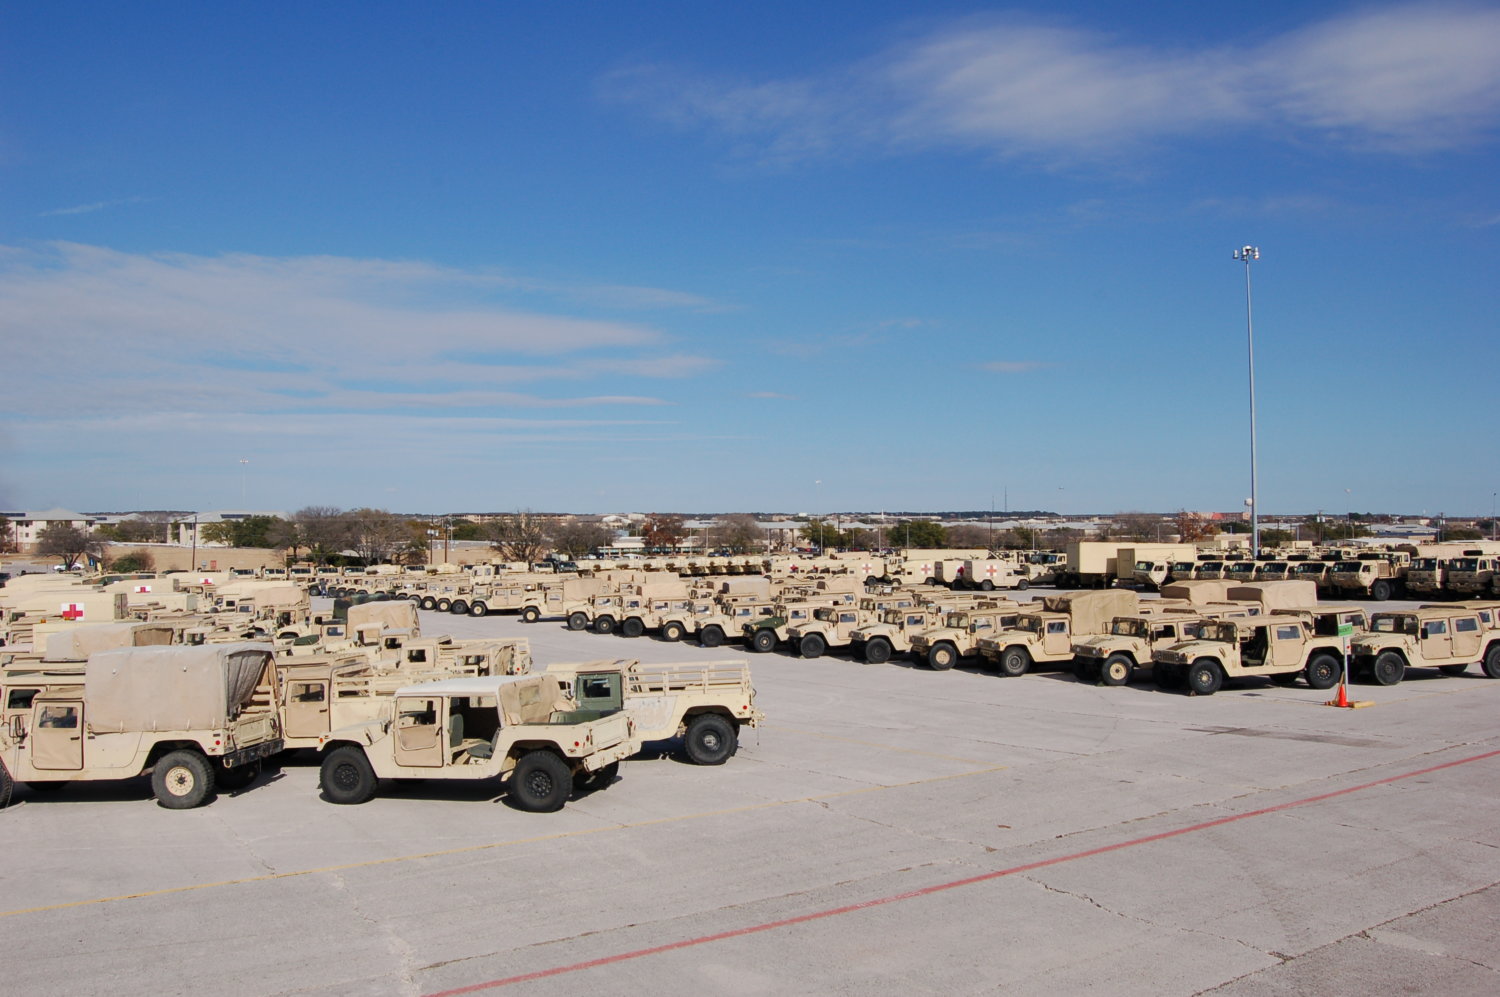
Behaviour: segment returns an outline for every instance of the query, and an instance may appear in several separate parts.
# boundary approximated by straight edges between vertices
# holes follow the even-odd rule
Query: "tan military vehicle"
[[[1142,667],[1150,668],[1153,652],[1195,637],[1207,618],[1193,613],[1163,613],[1158,614],[1116,617],[1111,623],[1108,633],[1082,637],[1072,644],[1075,674],[1079,681],[1107,686],[1122,686],[1133,680]]]
[[[521,622],[534,623],[545,617],[569,619],[571,614],[585,610],[590,597],[600,592],[608,583],[604,578],[590,577],[568,577],[544,582],[523,600],[518,612]]]
[[[1455,594],[1471,596],[1484,594],[1490,591],[1497,576],[1497,565],[1500,565],[1500,557],[1492,555],[1485,556],[1476,551],[1465,551],[1464,555],[1453,559],[1449,563],[1446,582],[1447,590]]]
[[[954,586],[988,592],[997,589],[1027,589],[1031,583],[1029,573],[1020,562],[1012,558],[967,559],[961,563],[963,571],[954,582]]]
[[[1400,683],[1408,667],[1436,667],[1445,675],[1461,675],[1471,663],[1479,663],[1485,675],[1491,678],[1500,678],[1500,631],[1487,628],[1475,610],[1458,607],[1443,607],[1373,614],[1368,631],[1355,637],[1350,648],[1354,675],[1387,686]]]
[[[939,626],[911,635],[909,657],[914,661],[924,662],[934,670],[949,670],[959,663],[961,659],[979,654],[981,641],[992,634],[1003,631],[1015,625],[1023,608],[1020,604],[1006,599],[984,608],[958,610],[945,614]]]
[[[1153,677],[1161,688],[1175,688],[1185,685],[1191,695],[1210,695],[1219,690],[1227,679],[1263,675],[1279,685],[1289,685],[1301,677],[1314,689],[1325,690],[1338,683],[1343,671],[1342,638],[1316,635],[1308,621],[1292,616],[1260,616],[1239,620],[1222,620],[1201,625],[1198,637],[1153,652]]]
[[[726,661],[656,665],[642,664],[636,661],[604,661],[579,664],[552,664],[545,674],[556,675],[581,710],[606,710],[623,698],[623,706],[634,724],[636,740],[642,743],[681,738],[685,754],[694,764],[721,765],[737,752],[741,727],[756,727],[765,715],[755,708],[749,665],[742,662]]]
[[[1401,593],[1403,582],[1411,562],[1411,555],[1405,551],[1362,552],[1351,560],[1343,560],[1334,564],[1330,573],[1331,586],[1343,597],[1367,597],[1375,601],[1383,601]]]
[[[478,781],[493,779],[506,780],[508,794],[518,808],[540,813],[561,809],[575,787],[604,788],[612,781],[620,762],[640,749],[620,696],[586,708],[563,691],[557,675],[539,675],[456,678],[405,686],[383,701],[381,716],[329,732],[322,740],[320,783],[325,799],[338,804],[360,804],[375,796],[380,778]]]
[[[748,599],[740,602],[721,600],[710,602],[708,612],[697,613],[701,603],[695,601],[690,604],[692,614],[683,618],[664,621],[661,630],[662,638],[669,641],[678,640],[689,633],[696,634],[700,646],[711,648],[720,646],[727,641],[744,639],[744,625],[762,617],[774,609],[775,602],[761,599]]]
[[[865,596],[855,604],[820,607],[814,610],[811,619],[787,628],[787,640],[795,652],[804,658],[815,658],[832,649],[844,648],[850,644],[853,632],[863,625],[875,621],[885,609],[904,609],[916,605],[916,599],[909,595],[893,594],[879,597]]]
[[[915,636],[941,627],[948,613],[964,609],[997,608],[999,601],[968,598],[956,594],[951,598],[933,601],[925,600],[914,606],[906,608],[890,608],[883,611],[877,621],[859,626],[850,633],[850,649],[855,658],[871,664],[885,663],[895,655],[909,653]]]
[[[128,779],[150,772],[153,792],[161,807],[184,810],[208,802],[216,787],[241,788],[253,781],[262,760],[283,749],[271,685],[273,650],[268,644],[133,647],[95,652],[83,666],[56,671],[6,672],[0,682],[4,697],[4,726],[0,728],[0,776],[8,792],[11,778],[37,789],[56,789],[69,782]]]
[[[1080,637],[1109,632],[1114,617],[1139,615],[1139,595],[1131,590],[1113,589],[1091,592],[1075,592],[1043,597],[1039,611],[1032,606],[1019,613],[1013,625],[986,635],[977,641],[975,651],[1004,675],[1011,677],[1023,675],[1036,663],[1061,664],[1073,662],[1073,643]]]
[[[762,653],[769,652],[788,639],[790,628],[799,627],[811,621],[816,609],[836,605],[852,605],[854,601],[853,592],[828,594],[817,598],[804,598],[797,601],[778,602],[766,615],[742,625],[742,633],[745,644],[751,650]]]

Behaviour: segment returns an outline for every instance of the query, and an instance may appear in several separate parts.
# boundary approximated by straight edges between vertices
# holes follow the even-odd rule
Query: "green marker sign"
[[[1355,629],[1352,624],[1340,624],[1338,627],[1338,636],[1347,638],[1354,635]]]

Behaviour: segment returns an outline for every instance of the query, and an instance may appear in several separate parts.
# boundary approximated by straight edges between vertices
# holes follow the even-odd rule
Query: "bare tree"
[[[730,514],[721,518],[705,534],[705,546],[711,550],[726,550],[732,554],[746,554],[758,548],[763,540],[758,524],[754,516],[749,514]]]
[[[689,535],[682,516],[671,514],[653,514],[648,516],[643,525],[643,536],[648,547],[657,548],[674,548]]]
[[[615,535],[613,531],[599,523],[586,523],[574,521],[563,525],[555,529],[552,534],[552,541],[557,551],[571,558],[576,558],[608,546],[613,542]]]
[[[1110,532],[1110,539],[1118,539],[1148,541],[1155,541],[1161,539],[1167,524],[1162,516],[1140,512],[1128,512],[1114,516]]]
[[[539,560],[549,547],[544,522],[531,511],[527,510],[500,516],[490,522],[487,531],[491,546],[507,560],[529,563]]]
[[[380,563],[388,560],[410,540],[410,530],[406,522],[388,511],[365,507],[351,511],[342,515],[347,524],[349,545],[367,565]]]
[[[349,520],[346,514],[336,507],[310,506],[297,511],[292,518],[297,525],[304,544],[319,561],[324,560],[330,555],[346,549],[350,544]]]
[[[986,548],[994,546],[998,541],[993,530],[988,527],[975,524],[959,524],[948,529],[947,534],[948,546],[955,548]]]
[[[287,550],[290,559],[295,560],[298,553],[306,544],[300,523],[295,519],[284,520],[278,518],[272,525],[268,532],[268,541],[274,548]]]
[[[1175,518],[1175,530],[1181,542],[1188,543],[1215,535],[1219,531],[1215,525],[1200,515],[1180,509]]]
[[[46,557],[60,557],[64,570],[72,571],[78,564],[86,555],[102,561],[103,542],[89,533],[69,523],[58,522],[45,527],[38,535],[37,554]]]

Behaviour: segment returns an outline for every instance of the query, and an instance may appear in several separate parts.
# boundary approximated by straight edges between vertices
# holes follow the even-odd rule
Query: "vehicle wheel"
[[[773,651],[778,641],[774,630],[763,626],[754,632],[749,643],[752,650],[762,653]]]
[[[519,615],[521,622],[528,623],[534,623],[539,621],[541,614],[539,609],[534,606],[527,606],[522,609]]]
[[[461,599],[452,601],[449,605],[448,611],[455,615],[467,615],[469,611],[469,604],[464,600]]]
[[[1493,679],[1500,679],[1500,644],[1494,644],[1487,650],[1482,663],[1482,668],[1486,676]]]
[[[886,663],[892,658],[893,648],[890,642],[882,637],[875,637],[866,643],[865,654],[866,663],[875,664]]]
[[[627,638],[639,638],[644,632],[644,626],[642,621],[637,618],[628,618],[620,625],[620,631],[621,635]]]
[[[664,641],[675,642],[682,640],[685,635],[685,628],[681,623],[675,622],[667,622],[661,629],[661,636]]]
[[[822,636],[817,634],[807,634],[800,639],[798,650],[800,655],[805,658],[816,658],[822,655],[826,649],[826,642]]]
[[[470,606],[468,611],[470,616],[475,617],[482,617],[487,616],[489,611],[487,605],[482,602],[475,602]]]
[[[262,769],[261,763],[258,761],[230,768],[215,768],[215,782],[218,789],[229,791],[236,791],[244,789],[251,785],[260,774]]]
[[[586,629],[588,624],[587,616],[580,610],[569,615],[567,622],[567,629],[574,631],[580,631]]]
[[[616,625],[615,619],[609,615],[601,615],[594,620],[593,627],[594,632],[602,635],[606,635],[614,632]]]
[[[934,586],[940,584],[934,576],[930,576],[925,579],[924,585]]]
[[[448,612],[451,610],[452,602],[451,600],[444,598],[440,598],[436,601],[435,608],[437,612]]]
[[[684,747],[689,760],[700,765],[720,765],[727,761],[737,750],[737,731],[734,724],[718,714],[702,714],[692,720],[687,729]]]
[[[437,603],[435,598],[428,596],[426,597],[421,597],[419,601],[419,608],[425,610],[431,611],[436,609]]]
[[[940,642],[929,649],[927,656],[927,665],[934,670],[950,670],[959,660],[959,656],[953,644],[946,642]]]
[[[1103,663],[1100,672],[1099,679],[1105,686],[1122,686],[1128,683],[1134,671],[1134,662],[1128,655],[1121,653],[1115,653],[1108,656]]]
[[[204,804],[211,796],[214,784],[213,772],[206,757],[196,751],[183,749],[170,752],[156,762],[152,774],[152,788],[159,805],[168,809],[190,809]]]
[[[1439,666],[1440,673],[1447,676],[1457,676],[1465,673],[1468,666],[1466,663],[1459,665],[1447,665]]]
[[[10,802],[12,797],[14,784],[13,780],[3,761],[0,761],[0,809],[4,809]]]
[[[374,796],[378,785],[378,780],[363,751],[355,746],[345,746],[334,749],[324,759],[320,768],[320,783],[325,799],[332,803],[344,805],[362,804]]]
[[[1399,683],[1404,678],[1405,664],[1404,659],[1397,653],[1390,651],[1386,651],[1379,654],[1375,659],[1371,668],[1372,677],[1377,684],[1383,686],[1391,686]]]
[[[517,807],[530,812],[554,812],[562,808],[571,792],[572,776],[569,765],[552,751],[537,749],[520,756],[510,778],[509,795]]]
[[[618,773],[619,763],[613,762],[596,771],[591,772],[581,767],[572,774],[572,783],[575,790],[582,791],[595,791],[607,788],[612,784]]]
[[[1223,674],[1216,662],[1206,659],[1200,659],[1189,666],[1186,676],[1186,681],[1190,695],[1211,695],[1221,688],[1223,680]]]
[[[1305,669],[1305,678],[1311,688],[1317,690],[1327,690],[1338,684],[1342,674],[1342,663],[1335,655],[1325,653],[1313,655]]]
[[[979,583],[978,588],[983,591],[993,591],[995,587],[993,581],[989,579],[986,579]]]
[[[1392,593],[1390,582],[1383,580],[1377,580],[1371,585],[1370,598],[1375,601],[1384,601],[1390,598]]]
[[[699,632],[699,642],[701,646],[708,648],[715,648],[725,643],[725,635],[722,629],[716,625],[710,625]]]
[[[1030,667],[1032,660],[1030,653],[1026,648],[1019,646],[1006,647],[999,658],[999,670],[1002,675],[1008,677],[1016,677],[1024,675]]]
[[[1021,578],[1017,582],[1016,586],[1017,590],[1027,590],[1029,587],[1029,579],[1025,578]]]

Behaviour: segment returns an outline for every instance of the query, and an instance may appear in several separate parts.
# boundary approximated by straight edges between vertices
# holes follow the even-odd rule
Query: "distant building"
[[[53,525],[69,525],[91,533],[101,519],[61,508],[33,512],[0,512],[0,516],[10,521],[14,529],[17,548],[20,553],[34,553],[42,531]]]

